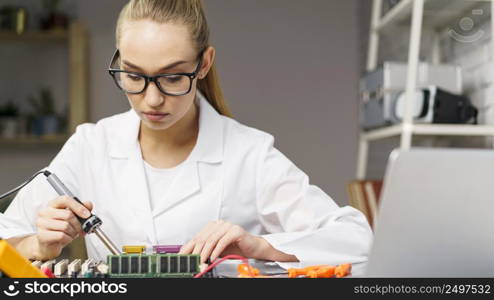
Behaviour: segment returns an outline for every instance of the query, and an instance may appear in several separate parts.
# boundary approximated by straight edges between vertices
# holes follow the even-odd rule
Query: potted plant
[[[57,115],[55,110],[54,99],[51,90],[47,88],[43,88],[40,93],[39,99],[32,97],[29,100],[34,110],[34,115],[32,119],[32,133],[37,136],[46,135],[56,135],[59,131],[59,119]]]
[[[1,136],[5,138],[12,138],[16,137],[18,129],[18,122],[19,109],[11,99],[4,105],[0,107],[0,126]]]

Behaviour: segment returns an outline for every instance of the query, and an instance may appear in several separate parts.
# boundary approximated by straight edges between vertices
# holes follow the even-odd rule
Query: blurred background
[[[367,132],[387,126],[395,120],[382,119],[383,111],[373,112],[381,122],[369,125],[367,104],[375,91],[365,85],[372,71],[382,69],[386,62],[398,62],[406,67],[410,45],[410,25],[414,0],[341,0],[337,1],[319,0],[298,1],[292,0],[204,0],[224,92],[236,119],[245,124],[273,134],[276,139],[276,146],[340,205],[356,204],[348,185],[356,179],[382,180],[390,151],[399,145],[399,136],[389,137],[370,143],[363,176],[356,176],[359,150],[359,137]],[[94,0],[0,0],[0,191],[6,191],[16,186],[51,161],[78,124],[93,121],[131,109],[125,97],[117,90],[106,70],[115,46],[115,25],[119,12],[127,0],[98,1]],[[458,87],[453,94],[467,97],[477,110],[479,125],[494,125],[492,77],[491,6],[489,1],[437,0],[425,2],[419,58],[421,62],[433,65],[444,64],[446,69],[425,71],[429,76],[423,86],[434,84],[448,91],[449,84]],[[413,138],[413,145],[457,147],[491,147],[491,137],[426,136]],[[457,74],[442,86],[436,82],[444,76],[442,72]],[[376,26],[381,23],[378,36],[371,25],[374,12]],[[369,47],[370,32],[379,38]]]

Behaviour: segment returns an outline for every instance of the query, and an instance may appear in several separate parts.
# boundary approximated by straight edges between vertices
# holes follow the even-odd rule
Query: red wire
[[[250,276],[253,276],[250,266],[248,262],[247,258],[244,257],[239,255],[228,255],[222,258],[218,259],[217,259],[203,271],[194,276],[194,278],[201,278],[202,276],[210,271],[223,262],[230,259],[242,260],[243,263],[247,265],[248,269],[247,267]]]

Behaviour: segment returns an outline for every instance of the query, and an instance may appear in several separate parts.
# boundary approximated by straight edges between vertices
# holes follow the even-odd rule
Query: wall
[[[218,50],[218,64],[224,89],[236,118],[246,124],[271,133],[276,137],[276,146],[310,176],[311,180],[332,196],[341,205],[347,202],[345,186],[354,176],[357,141],[357,93],[356,88],[359,64],[357,46],[357,1],[326,1],[322,0],[300,1],[272,0],[268,1],[216,0],[206,1],[213,41]]]
[[[276,137],[276,146],[310,176],[312,183],[317,184],[341,204],[348,203],[344,185],[354,177],[357,148],[357,82],[361,63],[358,52],[357,0],[345,1],[332,1],[322,0],[300,1],[272,0],[268,1],[240,0],[206,0],[207,13],[212,31],[212,41],[217,50],[217,62],[226,96],[237,119],[250,126],[269,132]],[[90,92],[90,117],[92,121],[129,109],[126,100],[116,89],[106,71],[108,61],[114,49],[114,26],[120,8],[127,1],[121,0],[104,1],[87,0],[76,2],[75,13],[89,28],[91,41],[90,52],[91,71]],[[42,151],[35,149],[23,149],[21,153],[14,155],[10,149],[1,149],[0,190],[13,186],[38,168],[48,163],[59,147],[52,147]],[[25,167],[12,168],[21,165]]]

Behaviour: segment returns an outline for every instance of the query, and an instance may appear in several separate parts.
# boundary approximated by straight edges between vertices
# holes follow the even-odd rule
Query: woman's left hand
[[[207,225],[193,238],[180,249],[180,254],[200,254],[202,264],[209,258],[213,261],[220,256],[231,254],[235,254],[243,256],[247,258],[263,259],[263,253],[270,246],[268,242],[261,237],[252,235],[239,226],[222,220],[211,222]]]

